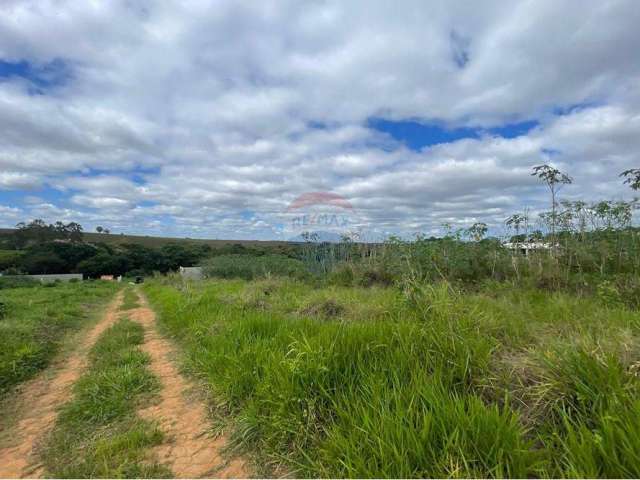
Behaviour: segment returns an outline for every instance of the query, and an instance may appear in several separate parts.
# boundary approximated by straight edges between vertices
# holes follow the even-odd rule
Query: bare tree
[[[533,167],[531,175],[537,177],[547,184],[551,194],[552,200],[552,208],[550,221],[552,233],[552,243],[555,244],[557,216],[557,194],[562,186],[563,185],[572,183],[572,178],[559,170],[548,164]]]

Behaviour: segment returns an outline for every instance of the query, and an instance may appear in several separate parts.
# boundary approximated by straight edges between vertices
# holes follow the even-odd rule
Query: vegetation
[[[222,281],[184,287],[166,280],[151,282],[144,287],[160,314],[162,326],[184,346],[189,368],[207,382],[216,395],[215,403],[235,418],[237,444],[265,454],[271,464],[282,461],[299,475],[331,477],[560,476],[637,476],[640,432],[637,371],[640,360],[637,338],[640,314],[621,305],[611,305],[601,297],[579,298],[571,294],[518,288],[508,283],[491,282],[464,296],[449,284],[407,283],[403,288],[315,287],[299,282],[272,279],[258,282]]]
[[[166,244],[153,248],[137,244],[92,243],[65,235],[64,225],[26,224],[27,241],[5,244],[0,259],[6,268],[27,271],[79,270],[90,275],[167,273],[182,265],[201,264],[206,275],[217,280],[191,283],[176,275],[158,276],[143,285],[159,315],[162,329],[182,345],[186,367],[212,391],[212,406],[230,420],[235,447],[259,455],[267,476],[281,465],[297,476],[332,477],[640,477],[640,230],[632,225],[636,201],[562,201],[558,197],[561,186],[573,182],[568,175],[546,164],[531,172],[549,187],[551,208],[534,219],[526,210],[505,218],[506,237],[488,238],[489,227],[480,221],[457,231],[448,226],[442,238],[389,239],[382,244],[366,245],[346,239],[336,244],[316,242],[310,233],[304,243],[269,250],[236,244],[214,251],[196,244]],[[65,407],[43,453],[49,474],[61,477],[122,477],[171,475],[164,467],[146,462],[144,449],[161,441],[159,429],[134,414],[159,387],[147,367],[148,359],[138,348],[143,336],[140,326],[124,319],[105,334],[92,351],[89,372],[77,383],[74,400]],[[0,387],[4,391],[46,365],[64,331],[82,322],[78,301],[99,300],[116,287],[112,284],[31,286],[27,300],[13,277],[1,279],[0,328],[8,346],[0,355]],[[126,289],[122,311],[138,307],[134,289]],[[622,172],[625,184],[638,190],[638,170]]]
[[[0,301],[4,313],[0,319],[0,337],[2,341],[0,352],[0,397],[4,395],[16,384],[29,378],[47,366],[63,342],[66,333],[80,327],[94,317],[93,310],[114,293],[116,286],[110,283],[100,283],[54,284],[43,286],[38,284],[27,289],[19,287],[13,288],[1,288],[0,293]]]
[[[136,416],[136,410],[149,401],[159,387],[158,381],[147,368],[150,358],[138,348],[143,341],[144,333],[141,325],[126,319],[122,319],[103,334],[91,351],[89,370],[74,387],[75,396],[61,411],[54,429],[47,441],[42,453],[43,462],[49,476],[60,478],[148,478],[171,477],[171,472],[163,466],[146,461],[145,457],[148,447],[162,443],[162,433],[157,426]]]
[[[124,275],[132,277],[175,271],[181,266],[194,266],[206,258],[215,256],[242,255],[253,257],[267,255],[294,257],[297,251],[296,244],[287,245],[283,242],[244,242],[248,244],[219,241],[196,241],[117,235],[110,235],[106,233],[85,234],[79,224],[72,223],[70,227],[59,222],[48,226],[43,220],[35,220],[29,223],[19,223],[17,229],[0,231],[0,273],[15,274],[43,274],[82,273],[89,278],[97,278],[103,275]]]
[[[96,244],[84,242],[46,241],[42,243],[32,242],[21,250],[0,250],[0,268],[10,274],[26,273],[31,274],[39,274],[82,273],[91,278],[96,278],[102,275],[146,275],[155,272],[164,273],[177,270],[181,266],[193,265],[210,253],[209,247],[174,244],[167,244],[155,249],[136,244],[127,244],[114,247],[101,243]]]
[[[301,261],[287,257],[282,255],[270,254],[259,256],[254,256],[238,254],[227,254],[213,257],[203,263],[203,271],[206,276],[224,278],[237,278],[250,279],[272,275],[281,276],[304,277],[307,273],[304,265]]]
[[[130,310],[138,307],[139,305],[138,301],[139,299],[136,293],[133,288],[127,287],[124,291],[123,297],[123,301],[120,307],[120,310]]]
[[[339,477],[637,477],[640,473],[640,403],[637,399],[640,392],[640,231],[631,225],[635,202],[605,201],[593,203],[558,201],[559,186],[572,182],[570,176],[544,164],[533,170],[551,192],[551,209],[533,220],[527,211],[506,218],[512,249],[495,238],[486,238],[488,226],[480,222],[454,232],[450,227],[443,238],[390,239],[382,245],[364,245],[346,240],[339,244],[316,243],[309,235],[297,254],[308,275],[299,276],[254,257],[220,259],[204,271],[213,277],[249,279],[192,283],[169,277],[147,283],[144,287],[159,312],[163,328],[183,345],[186,366],[214,392],[213,405],[233,419],[236,446],[263,456],[260,465],[280,465],[300,476]],[[539,247],[524,254],[520,251],[532,241]],[[633,171],[625,175],[634,189]]]

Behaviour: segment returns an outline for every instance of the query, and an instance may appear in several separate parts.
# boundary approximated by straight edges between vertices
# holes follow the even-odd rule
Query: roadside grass
[[[159,315],[161,327],[184,347],[186,367],[211,387],[217,408],[234,418],[236,447],[261,454],[260,463],[275,468],[281,463],[296,475],[330,477],[421,477],[640,476],[640,423],[637,419],[640,360],[639,313],[622,307],[608,307],[595,299],[514,287],[508,284],[487,284],[476,293],[462,294],[446,284],[413,284],[398,288],[315,288],[296,282],[272,279],[255,282],[231,281],[204,282],[186,287],[152,280],[143,286]],[[330,315],[308,307],[328,304]]]
[[[144,333],[142,325],[125,318],[120,320],[103,334],[90,352],[89,369],[74,387],[74,398],[62,408],[54,428],[43,447],[41,455],[47,474],[57,478],[147,478],[170,477],[171,473],[165,466],[147,461],[146,454],[148,448],[161,443],[163,435],[156,425],[140,418],[136,413],[137,409],[150,402],[159,388],[159,382],[148,369],[149,357],[138,348],[143,341]]]
[[[5,397],[15,385],[32,377],[47,366],[64,342],[67,333],[78,329],[95,318],[100,306],[115,293],[117,286],[103,282],[56,283],[49,286],[34,286],[22,288],[8,288],[0,290],[0,301],[4,315],[0,319],[0,398]]]
[[[123,297],[123,301],[118,310],[124,311],[134,309],[139,307],[139,300],[138,296],[133,288],[129,286],[124,291]]]

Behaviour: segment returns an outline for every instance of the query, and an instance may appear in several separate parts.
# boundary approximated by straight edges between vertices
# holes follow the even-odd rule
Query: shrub
[[[24,287],[34,287],[40,285],[39,282],[29,277],[23,276],[12,276],[8,277],[0,277],[0,289],[6,289]]]
[[[202,265],[204,274],[209,277],[228,278],[241,278],[246,280],[250,280],[256,278],[272,276],[290,276],[296,278],[305,278],[308,274],[302,262],[282,255],[268,255],[256,256],[237,254],[230,254],[228,255],[220,255],[209,259]]]

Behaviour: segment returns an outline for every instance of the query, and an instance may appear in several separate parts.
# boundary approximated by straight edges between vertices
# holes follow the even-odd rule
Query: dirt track
[[[121,291],[109,305],[102,319],[83,338],[70,356],[58,358],[50,367],[33,379],[22,384],[19,388],[16,401],[21,417],[12,427],[8,435],[12,443],[8,446],[0,449],[0,478],[13,478],[40,477],[43,473],[42,466],[34,455],[37,444],[54,427],[58,408],[70,399],[72,386],[80,377],[86,366],[87,353],[105,330],[115,323],[118,317],[118,307],[123,300]]]
[[[121,291],[110,304],[103,317],[84,337],[70,355],[56,360],[53,365],[32,380],[19,387],[17,400],[19,420],[3,436],[10,439],[10,445],[0,448],[0,478],[25,478],[42,477],[44,470],[36,455],[37,445],[55,425],[58,408],[71,398],[73,384],[79,379],[86,367],[88,352],[103,332],[112,325],[122,316],[127,316],[143,325],[145,332],[145,340],[142,348],[151,358],[150,368],[160,381],[162,386],[157,403],[138,412],[141,416],[158,422],[167,439],[165,443],[153,449],[150,455],[169,467],[177,478],[242,478],[248,476],[245,462],[238,458],[228,461],[222,455],[227,440],[223,437],[211,438],[205,404],[200,400],[184,396],[194,388],[179,372],[173,362],[176,352],[170,342],[160,336],[156,327],[156,318],[143,295],[139,292],[141,307],[122,312],[118,310],[124,298]]]
[[[141,323],[145,329],[145,340],[143,348],[151,357],[151,370],[160,379],[162,386],[160,403],[140,411],[143,418],[158,420],[161,429],[168,438],[168,442],[156,448],[155,452],[159,462],[167,465],[177,478],[201,478],[205,477],[228,478],[247,478],[246,466],[241,459],[234,459],[227,463],[221,454],[227,441],[224,437],[212,438],[209,434],[209,425],[206,406],[199,399],[188,398],[184,395],[194,387],[180,374],[173,362],[175,351],[170,342],[160,336],[157,331],[154,312],[149,308],[145,298],[138,291],[142,306],[130,312],[130,318]]]

